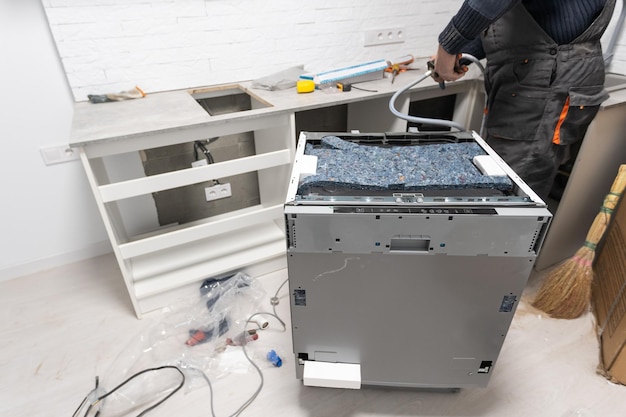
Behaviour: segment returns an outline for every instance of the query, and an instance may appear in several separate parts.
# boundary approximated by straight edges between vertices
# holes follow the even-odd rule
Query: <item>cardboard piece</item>
[[[616,208],[609,226],[605,232],[603,241],[597,252],[594,267],[595,275],[592,288],[592,299],[597,322],[601,354],[599,371],[609,379],[614,382],[626,385],[626,203],[622,199]]]

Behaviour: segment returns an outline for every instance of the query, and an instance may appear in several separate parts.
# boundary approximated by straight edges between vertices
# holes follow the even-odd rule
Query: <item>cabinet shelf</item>
[[[196,222],[190,225],[179,226],[167,229],[164,233],[134,240],[130,242],[118,245],[120,255],[124,260],[176,247],[186,243],[226,234],[233,231],[244,229],[279,219],[282,213],[283,206],[281,204],[268,207],[256,206],[250,207]]]
[[[242,173],[266,169],[290,163],[290,151],[286,149],[213,164],[209,165],[171,172],[100,186],[99,190],[102,200],[106,203],[170,189],[212,180],[221,177],[237,175]]]
[[[235,270],[240,270],[248,266],[279,256],[284,256],[286,248],[284,234],[280,227],[273,223],[266,223],[227,233],[216,239],[206,239],[177,247],[162,253],[158,252],[137,258],[132,260],[132,271],[135,278],[134,285],[134,293],[140,305],[143,299],[185,285],[199,282],[209,277],[216,276]]]
[[[202,129],[198,126],[185,130],[153,132],[108,142],[79,145],[81,159],[121,270],[135,313],[139,317],[150,311],[168,306],[185,297],[206,278],[242,271],[254,275],[265,274],[286,267],[283,209],[288,177],[295,149],[293,114],[272,114],[265,117],[234,119],[228,123],[206,124]],[[253,181],[258,183],[258,196],[251,196],[249,205],[232,204],[226,212],[203,211],[204,218],[188,222],[162,225],[156,214],[156,203],[153,197],[162,192],[200,184],[219,178],[229,178],[254,172]],[[169,166],[167,171],[146,176],[139,155],[142,150],[219,136],[236,148],[238,134],[254,138],[253,155],[241,155],[203,166],[180,169]],[[202,194],[194,200],[201,204],[207,204]]]

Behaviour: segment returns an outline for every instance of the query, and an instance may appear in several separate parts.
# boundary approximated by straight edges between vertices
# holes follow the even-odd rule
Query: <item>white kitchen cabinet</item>
[[[102,104],[76,103],[70,145],[78,150],[137,316],[168,305],[194,292],[204,279],[239,271],[258,276],[286,267],[283,209],[296,142],[295,113],[347,105],[347,125],[352,129],[375,132],[406,130],[406,123],[392,116],[386,104],[401,82],[410,82],[409,78],[397,78],[395,87],[386,79],[370,83],[375,92],[354,91],[347,93],[315,92],[307,95],[297,94],[293,89],[274,92],[251,90],[244,84],[203,89],[203,97],[225,90],[243,91],[252,97],[251,109],[227,114],[211,115],[200,106],[190,91],[177,91],[151,94],[141,99]],[[259,189],[259,204],[183,224],[158,225],[153,193],[250,172],[256,172]],[[140,151],[215,137],[219,137],[253,131],[255,150],[254,155],[147,176],[141,166]],[[455,84],[443,92],[430,78],[402,99],[402,111],[408,111],[409,101],[459,93],[454,117],[469,123],[475,112],[467,102],[468,94],[474,95],[480,83],[475,80]]]
[[[135,134],[73,143],[80,151],[81,159],[137,315],[168,305],[207,278],[235,271],[259,275],[285,267],[285,245],[282,207],[295,146],[293,141],[294,113],[279,112],[257,115],[242,114],[212,118],[200,109],[197,117],[208,121],[184,125],[172,120],[173,126],[146,127]],[[154,216],[152,193],[248,172],[256,172],[259,184],[260,204],[184,224],[160,226]],[[207,165],[147,176],[142,172],[138,154],[142,150],[212,137],[231,135],[240,132],[253,132],[256,151],[254,155]],[[126,107],[130,118],[134,112],[152,107],[148,100],[160,101],[167,107],[167,98],[147,96],[142,103],[110,103],[98,104],[82,103],[89,112],[108,111],[124,112]],[[145,117],[137,117],[136,122],[145,124]]]

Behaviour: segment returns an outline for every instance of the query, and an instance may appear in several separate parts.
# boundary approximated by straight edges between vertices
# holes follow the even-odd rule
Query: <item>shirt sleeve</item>
[[[440,34],[438,39],[440,44],[445,51],[451,54],[455,54],[465,52],[465,47],[477,39],[482,31],[484,31],[487,27],[515,5],[522,0],[465,0],[460,9]]]
[[[480,37],[477,37],[465,45],[459,53],[465,53],[471,55],[477,59],[483,59],[486,55],[484,51]],[[468,65],[472,63],[471,61],[462,59],[460,62],[461,65]]]

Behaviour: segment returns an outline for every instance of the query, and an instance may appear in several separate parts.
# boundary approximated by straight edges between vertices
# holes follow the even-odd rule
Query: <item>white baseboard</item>
[[[95,243],[89,246],[76,251],[61,254],[8,267],[0,270],[0,282],[9,280],[39,272],[71,263],[98,256],[111,252],[113,251],[109,240]]]

